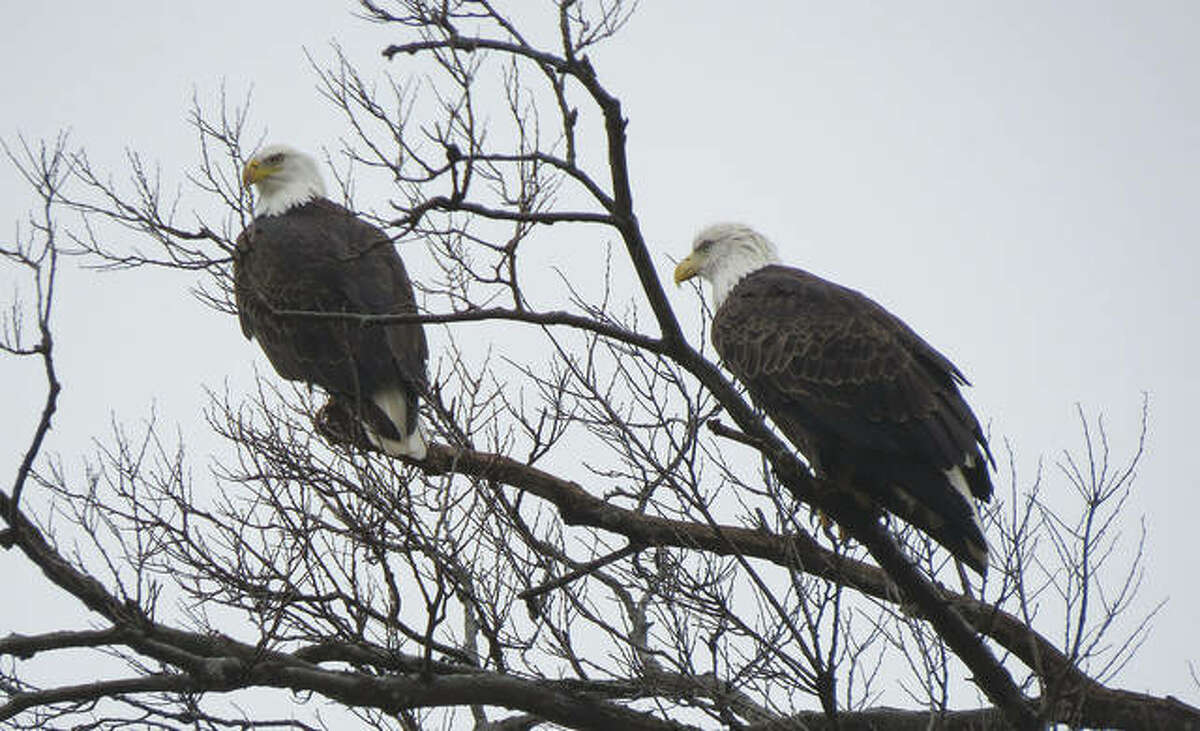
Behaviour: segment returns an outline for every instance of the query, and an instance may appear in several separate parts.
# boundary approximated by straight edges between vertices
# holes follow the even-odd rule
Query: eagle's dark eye
[[[712,246],[714,242],[713,240],[706,239],[701,241],[700,241],[696,247],[696,251],[704,251],[708,250]]]
[[[284,157],[282,153],[275,153],[265,158],[263,161],[265,164],[274,166],[282,163]]]

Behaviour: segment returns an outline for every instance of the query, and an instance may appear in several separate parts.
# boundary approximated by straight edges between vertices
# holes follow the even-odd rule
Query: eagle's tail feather
[[[986,576],[989,560],[989,549],[974,506],[968,503],[957,505],[945,505],[939,510],[932,510],[927,506],[915,503],[905,490],[896,490],[897,499],[888,506],[891,511],[930,537],[945,548],[957,559],[982,576]],[[963,512],[970,512],[972,516],[968,517]]]
[[[932,538],[948,550],[956,558],[982,576],[986,575],[989,559],[989,551],[982,524],[967,478],[960,465],[939,472],[909,475],[906,486],[893,484],[893,489],[883,491],[880,496],[886,508]]]
[[[419,427],[401,440],[395,440],[376,434],[368,425],[365,432],[372,444],[391,456],[406,456],[418,460],[425,459],[427,452],[427,444]]]
[[[406,456],[423,461],[427,452],[427,446],[419,424],[415,414],[409,415],[409,396],[401,387],[377,390],[372,396],[372,400],[390,423],[375,425],[368,419],[364,419],[365,433],[372,444],[392,456]]]

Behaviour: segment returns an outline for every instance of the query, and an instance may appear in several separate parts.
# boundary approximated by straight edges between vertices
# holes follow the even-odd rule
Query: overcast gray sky
[[[1169,598],[1146,645],[1117,684],[1200,702],[1186,663],[1200,660],[1200,599],[1192,538],[1200,500],[1192,449],[1200,392],[1196,376],[1200,257],[1194,235],[1200,155],[1200,3],[1187,2],[819,3],[644,2],[628,29],[593,55],[601,76],[625,103],[639,217],[665,277],[700,225],[727,218],[749,222],[772,238],[787,261],[866,292],[902,317],[960,365],[975,385],[967,396],[996,438],[1013,444],[1021,482],[1081,441],[1074,404],[1104,415],[1115,457],[1126,457],[1135,445],[1143,391],[1150,395],[1150,442],[1129,512],[1131,532],[1144,516],[1149,556],[1141,610]],[[5,44],[0,45],[0,137],[49,138],[66,127],[99,167],[121,175],[127,146],[160,165],[169,189],[180,188],[185,211],[191,192],[183,173],[197,162],[196,138],[186,119],[193,94],[212,107],[223,84],[235,99],[253,89],[251,129],[305,149],[336,148],[345,125],[318,93],[303,49],[326,61],[336,39],[366,75],[403,71],[403,60],[388,65],[378,51],[397,36],[353,18],[349,2],[123,2],[118,16],[110,3],[7,3]],[[64,391],[50,447],[74,464],[114,418],[137,423],[153,408],[187,440],[205,444],[203,386],[249,382],[252,364],[269,371],[257,348],[243,340],[234,321],[205,309],[188,294],[187,276],[150,271],[101,276],[69,269],[62,278],[56,326]],[[0,632],[51,630],[80,615],[15,556],[0,553],[0,571],[28,585],[27,599],[0,603]],[[36,364],[0,363],[6,405],[0,463],[11,475],[32,431],[44,388]],[[34,200],[12,169],[0,165],[0,218],[6,238]],[[697,302],[687,288],[673,295],[684,321],[695,323]],[[384,200],[356,200],[360,207],[383,206]]]

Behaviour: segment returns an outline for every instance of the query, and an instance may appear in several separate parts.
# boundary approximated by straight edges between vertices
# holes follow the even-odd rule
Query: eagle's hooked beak
[[[257,159],[250,159],[244,167],[242,177],[243,187],[248,188],[262,179],[260,172],[261,165]]]
[[[244,187],[248,188],[252,185],[260,182],[277,172],[282,167],[278,164],[274,165],[264,162],[257,157],[248,161],[243,170],[242,180]]]
[[[678,264],[674,271],[674,281],[677,286],[683,282],[694,277],[699,273],[703,263],[698,252],[692,252]]]

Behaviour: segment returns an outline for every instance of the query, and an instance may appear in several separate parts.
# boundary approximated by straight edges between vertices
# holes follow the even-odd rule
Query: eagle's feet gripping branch
[[[368,451],[372,446],[367,438],[362,421],[358,419],[347,409],[343,403],[335,399],[329,399],[317,412],[313,418],[314,427],[317,433],[332,444],[349,445]]]

